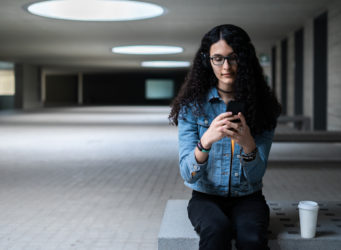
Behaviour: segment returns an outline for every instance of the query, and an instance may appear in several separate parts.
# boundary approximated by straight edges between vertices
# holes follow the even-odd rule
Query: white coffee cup
[[[300,201],[298,205],[299,211],[300,224],[301,236],[303,238],[312,238],[314,237],[316,233],[316,229],[318,213],[319,207],[317,202],[311,201]]]

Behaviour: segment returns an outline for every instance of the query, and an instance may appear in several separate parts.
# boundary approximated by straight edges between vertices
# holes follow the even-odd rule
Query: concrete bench
[[[286,124],[289,123],[293,123],[295,128],[297,128],[301,130],[311,130],[311,121],[309,117],[301,115],[285,116],[281,115],[278,119],[278,123],[282,123]]]
[[[309,250],[341,250],[341,202],[319,202],[320,210],[318,218],[317,233],[315,238],[311,239],[302,239],[300,235],[298,210],[297,203],[280,201],[276,202],[270,201],[268,204],[270,208],[269,246],[273,250],[296,250],[300,249]],[[160,231],[158,237],[158,250],[198,250],[199,239],[190,222],[187,215],[187,208],[188,200],[169,200],[167,203],[161,225]]]
[[[333,142],[337,143],[341,142],[341,132],[337,131],[306,131],[284,132],[277,132],[276,130],[273,141],[276,142]]]

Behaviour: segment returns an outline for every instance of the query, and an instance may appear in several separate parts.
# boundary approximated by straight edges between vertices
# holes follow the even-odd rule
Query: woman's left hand
[[[246,153],[250,153],[251,152],[256,148],[256,144],[254,139],[252,135],[251,134],[250,129],[246,122],[244,115],[240,112],[239,111],[238,116],[241,122],[240,121],[240,125],[238,129],[234,131],[233,135],[229,138],[234,139],[236,143],[243,147],[243,151]]]

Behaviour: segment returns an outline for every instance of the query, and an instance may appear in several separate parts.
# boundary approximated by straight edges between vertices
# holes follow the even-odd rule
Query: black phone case
[[[240,112],[244,115],[245,115],[244,111],[245,111],[244,103],[236,101],[231,101],[229,102],[228,102],[226,111],[228,112],[232,112],[234,114],[232,115],[236,115]]]

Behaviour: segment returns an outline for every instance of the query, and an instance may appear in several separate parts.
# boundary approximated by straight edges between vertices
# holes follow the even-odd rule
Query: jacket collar
[[[218,94],[217,88],[216,87],[212,87],[208,92],[207,97],[207,101],[211,102],[214,101],[220,100],[221,102],[221,99],[219,95]]]

